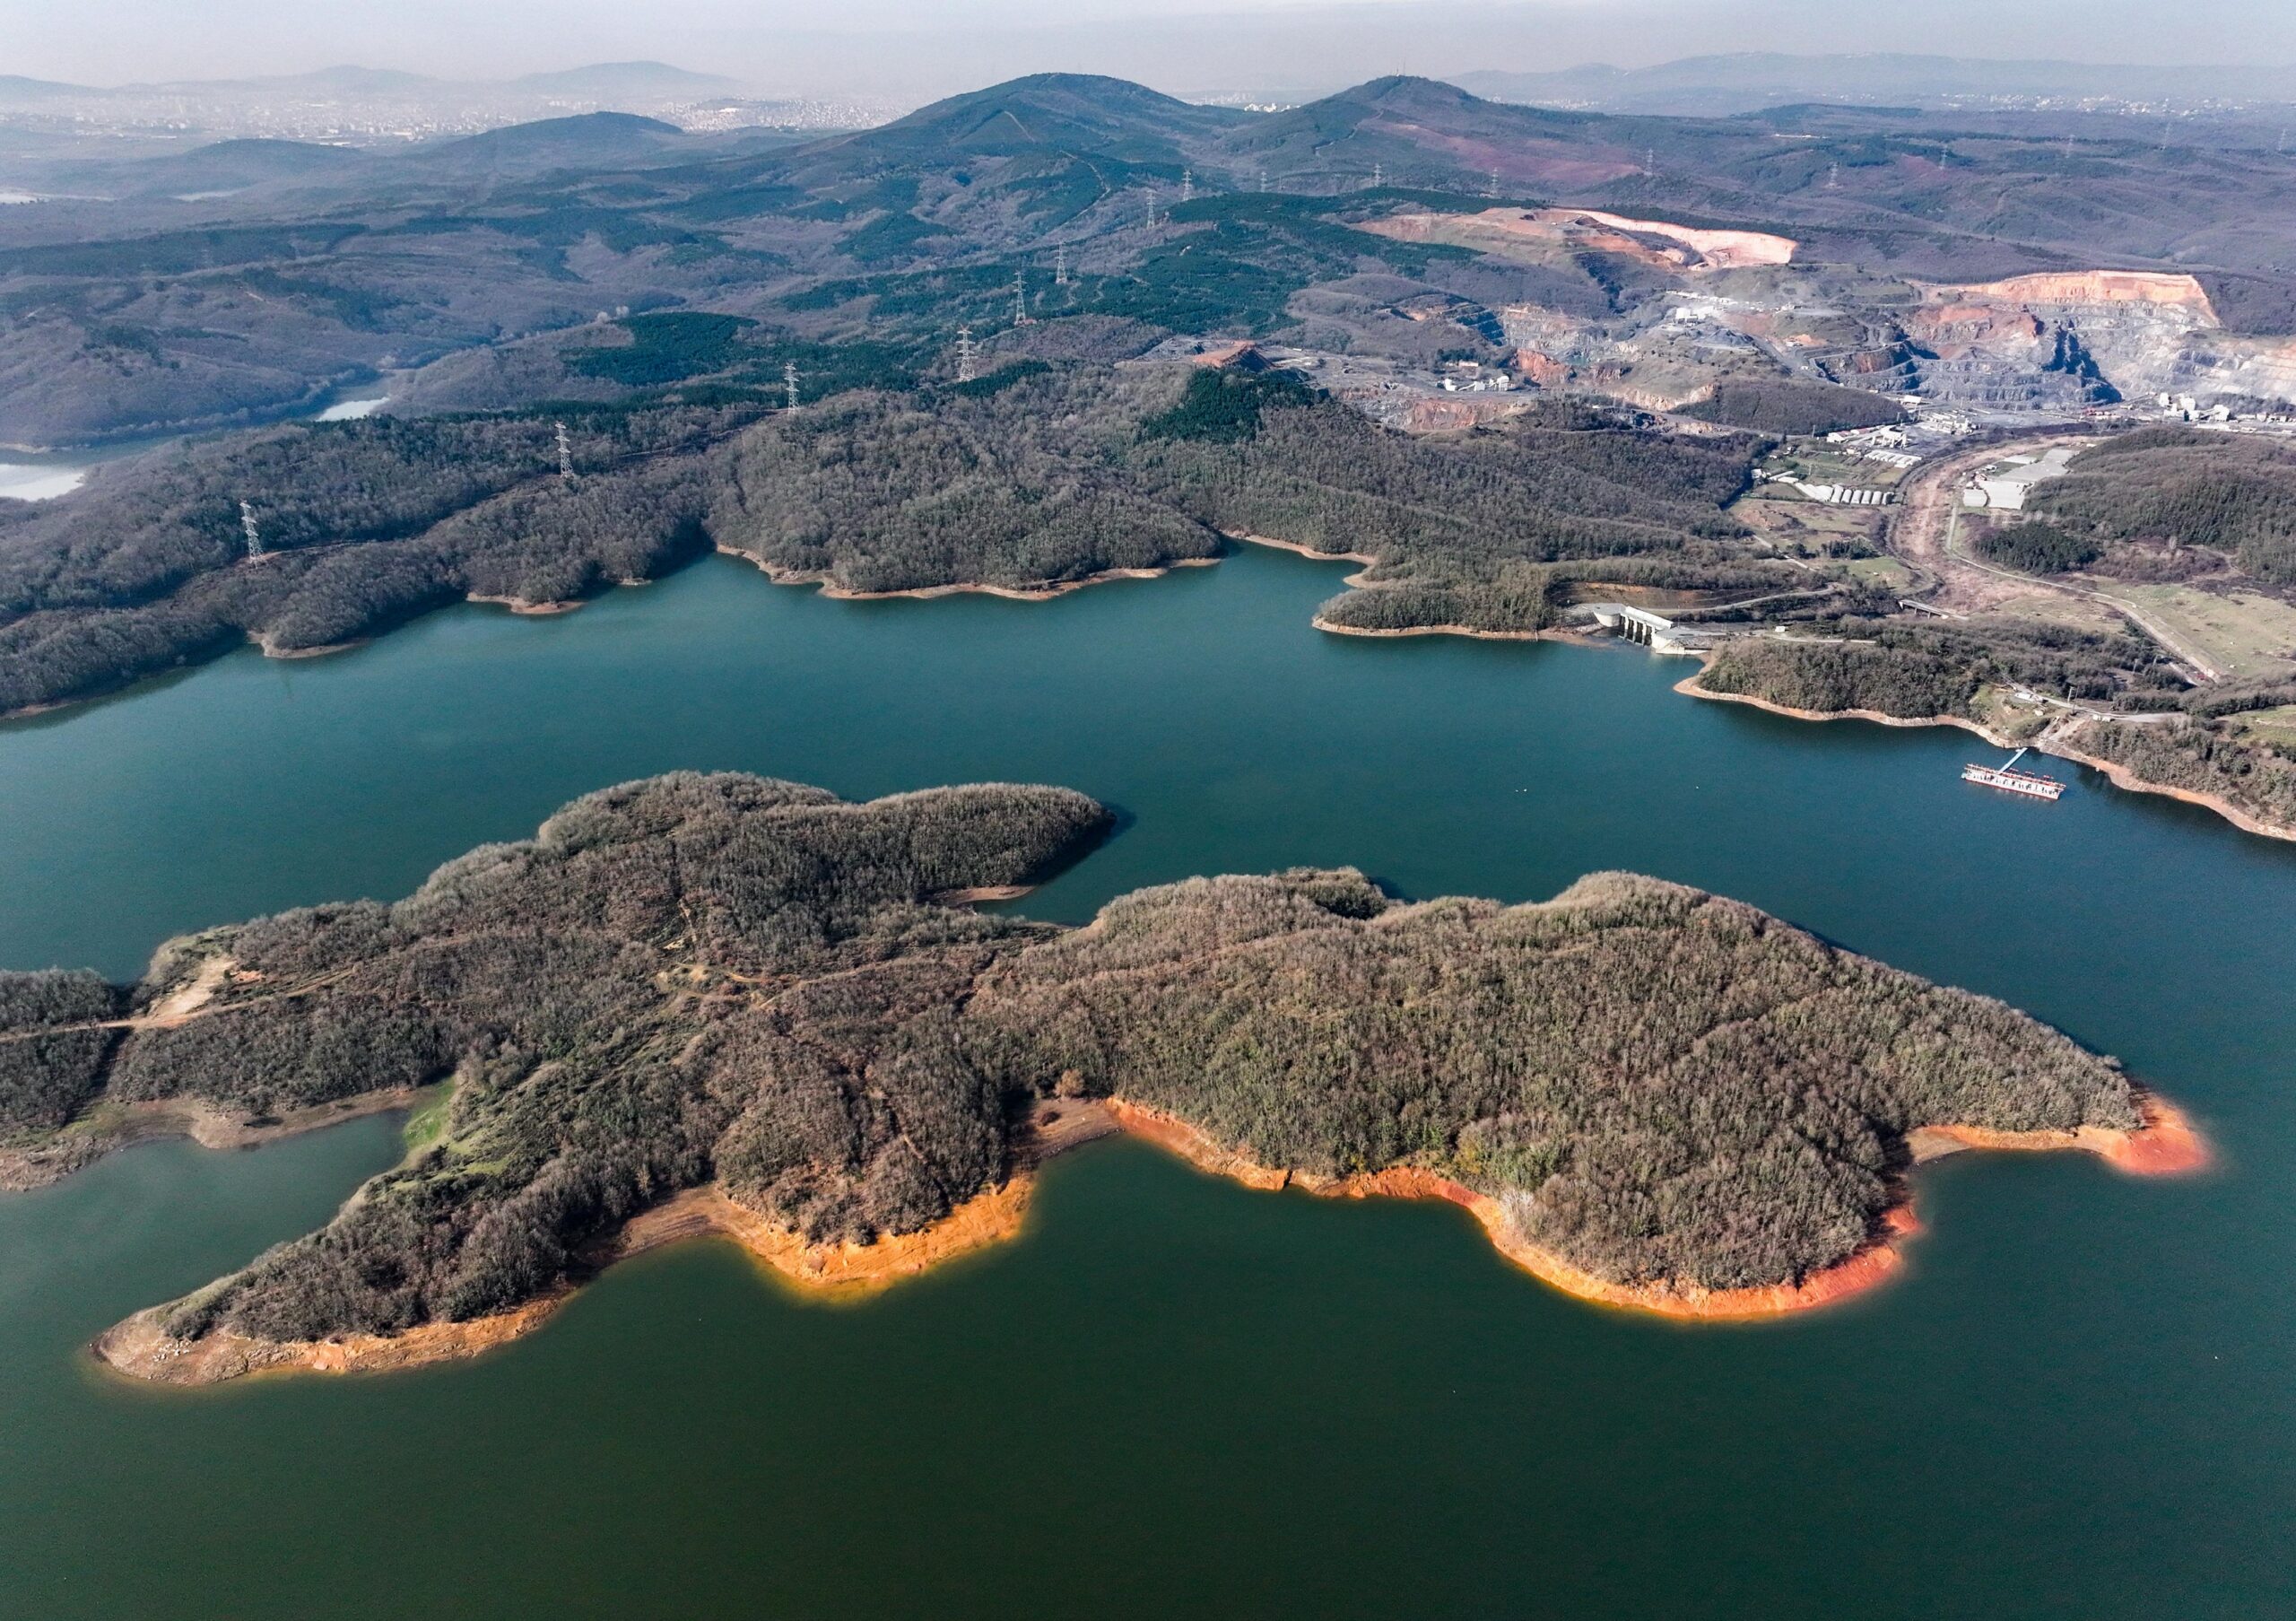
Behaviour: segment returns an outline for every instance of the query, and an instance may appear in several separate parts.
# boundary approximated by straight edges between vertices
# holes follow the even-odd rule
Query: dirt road
[[[1884,532],[1888,549],[1915,571],[1918,584],[1907,594],[1947,614],[1977,614],[2012,610],[2016,600],[2050,595],[2102,606],[2162,647],[2200,683],[2219,680],[2221,672],[2192,647],[2135,606],[2107,592],[2012,571],[1977,560],[1956,539],[1963,482],[1979,469],[2013,455],[2038,455],[2055,448],[2094,443],[2093,435],[2061,432],[2026,440],[1994,443],[1926,462],[1900,485],[1900,496]]]

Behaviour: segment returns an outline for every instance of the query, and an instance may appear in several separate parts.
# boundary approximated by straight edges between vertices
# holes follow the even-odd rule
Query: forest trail
[[[235,961],[225,954],[205,960],[192,978],[155,1003],[147,1012],[120,1018],[35,1027],[0,1033],[0,1044],[92,1030],[171,1030],[215,1013],[238,1010],[265,1002],[304,996],[336,983],[354,973],[361,964],[353,963],[302,982],[234,1001],[224,1009],[213,1006],[214,995],[237,966]]]

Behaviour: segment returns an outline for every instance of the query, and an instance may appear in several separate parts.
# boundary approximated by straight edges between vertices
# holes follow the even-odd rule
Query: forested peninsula
[[[1755,440],[1680,438],[1636,427],[1631,414],[1578,405],[1545,405],[1501,428],[1432,440],[1389,431],[1282,374],[1256,376],[1188,366],[1021,362],[969,383],[850,390],[789,414],[734,391],[697,388],[630,403],[483,416],[387,418],[275,429],[181,449],[114,473],[48,509],[0,502],[0,715],[71,702],[247,642],[283,656],[341,647],[464,597],[544,608],[659,575],[712,548],[752,561],[777,579],[855,595],[979,588],[1027,595],[1217,557],[1231,535],[1271,536],[1316,554],[1376,560],[1320,616],[1340,629],[1449,625],[1519,632],[1554,623],[1577,577],[1702,587],[1770,584],[1777,569],[1733,556],[1742,527],[1720,510],[1744,484]]]
[[[1872,719],[1892,723],[1960,725],[2004,747],[2023,746],[2095,767],[2126,790],[2160,794],[2205,806],[2251,833],[2296,841],[2296,747],[2241,738],[2233,727],[2245,713],[2296,702],[2296,686],[2276,678],[2191,687],[2179,683],[2132,687],[2123,674],[2129,666],[2159,667],[2165,660],[2150,644],[2133,635],[2106,636],[2039,625],[1841,619],[1822,622],[1826,636],[1749,637],[1724,643],[1679,690],[1690,695],[1742,701],[1801,719]],[[2006,685],[2119,705],[2114,715],[2069,702],[2049,718],[2006,717],[1987,704],[1986,693]]]
[[[484,847],[444,867],[406,900],[314,907],[169,942],[133,987],[74,973],[0,974],[0,1172],[19,1185],[66,1173],[111,1146],[161,1129],[257,1136],[448,1087],[404,1163],[369,1182],[327,1227],[107,1335],[101,1354],[131,1373],[204,1381],[267,1366],[367,1367],[465,1353],[523,1329],[615,1253],[688,1231],[729,1230],[796,1278],[830,1284],[893,1275],[1012,1229],[1035,1158],[1108,1122],[1126,1126],[1258,1183],[1450,1197],[1472,1208],[1508,1254],[1578,1294],[1658,1310],[1740,1315],[1814,1303],[1888,1269],[1914,1158],[1953,1143],[2087,1147],[2143,1168],[2189,1160],[2197,1144],[2115,1065],[1996,1001],[1924,983],[1731,902],[1630,874],[1595,875],[1544,904],[1394,901],[1349,869],[1194,880],[1125,895],[1078,930],[969,911],[968,898],[1012,893],[1085,853],[1110,824],[1102,806],[1062,789],[973,785],[848,805],[818,789],[745,776],[680,774],[608,789],[566,806],[527,842]]]

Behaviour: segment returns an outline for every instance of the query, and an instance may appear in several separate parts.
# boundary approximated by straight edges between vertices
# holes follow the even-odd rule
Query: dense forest
[[[0,972],[0,1146],[33,1141],[66,1125],[92,1094],[117,1033],[105,1025],[119,1013],[119,994],[99,976],[84,972],[44,971],[29,972]]]
[[[112,474],[53,508],[0,508],[0,714],[83,697],[253,640],[276,653],[337,646],[465,597],[536,604],[576,600],[622,580],[654,578],[713,546],[751,557],[778,575],[865,593],[970,583],[1025,589],[1219,554],[1222,532],[1271,536],[1320,551],[1375,555],[1369,584],[1325,611],[1333,623],[1535,628],[1552,620],[1554,584],[1614,559],[1629,577],[1685,584],[1767,578],[1733,559],[1744,529],[1720,509],[1743,488],[1755,440],[1673,439],[1604,411],[1552,405],[1504,427],[1438,441],[1394,433],[1300,385],[1206,370],[1019,362],[968,384],[849,390],[792,413],[771,412],[754,392],[713,387],[541,414],[361,421],[281,429],[182,449]],[[673,354],[744,341],[738,326],[640,327],[642,346]],[[572,476],[560,475],[556,428],[566,426]]]
[[[1906,421],[1907,413],[1896,401],[1867,390],[1789,379],[1733,378],[1718,381],[1709,399],[1687,406],[1681,414],[1774,436],[1807,435]]]
[[[1065,789],[993,786],[939,789],[855,806],[787,782],[683,773],[592,794],[552,815],[533,841],[473,850],[403,901],[316,907],[176,940],[126,994],[75,975],[0,979],[0,1052],[63,1041],[58,1027],[174,997],[173,1012],[4,1069],[17,1181],[39,1170],[65,1117],[172,1098],[261,1122],[288,1110],[452,1076],[444,1136],[370,1183],[329,1225],[177,1304],[168,1331],[289,1339],[404,1329],[503,1310],[579,1276],[594,1246],[639,1209],[705,1181],[813,1242],[862,1242],[924,1227],[1010,1173],[1022,1106],[1038,1096],[1118,1095],[1168,1110],[1270,1163],[1329,1173],[1420,1165],[1500,1197],[1525,1236],[1610,1279],[1709,1288],[1794,1279],[1867,1243],[1896,1191],[1909,1129],[1930,1121],[2019,1129],[2134,1125],[2137,1107],[2119,1069],[1996,1002],[1925,984],[1726,901],[1623,874],[1588,878],[1544,906],[1450,900],[1402,906],[1348,870],[1195,881],[1125,896],[1081,931],[974,913],[937,897],[1033,880],[1088,848],[1109,823],[1103,808]],[[186,1015],[185,990],[215,988]]]
[[[1662,560],[1688,584],[1732,562],[1742,527],[1719,509],[1744,485],[1752,440],[1684,440],[1635,429],[1614,414],[1559,406],[1456,440],[1421,440],[1391,431],[1289,379],[1200,369],[1041,367],[995,389],[855,395],[750,429],[732,449],[709,526],[719,546],[752,556],[781,577],[824,580],[847,591],[881,591],[967,582],[1023,588],[1218,554],[1222,533],[1272,536],[1316,552],[1373,556],[1364,585],[1322,610],[1335,623],[1464,623],[1488,629],[1538,628],[1556,617],[1551,589],[1571,562]]]
[[[1981,682],[1973,669],[1926,650],[1862,641],[1781,641],[1750,637],[1724,643],[1699,678],[1699,685],[1709,692],[1757,698],[1785,708],[1820,713],[1862,710],[1904,718],[1967,715]]]
[[[2024,522],[1994,528],[1979,528],[1972,537],[1972,547],[1980,556],[2009,568],[2033,573],[2055,573],[2077,569],[2095,561],[2101,552],[2097,543],[2052,524]]]
[[[1176,1113],[1264,1163],[1332,1175],[1417,1164],[1500,1197],[1522,1236],[1611,1281],[1723,1288],[1796,1279],[1867,1243],[1903,1163],[1903,1134],[1917,1123],[1984,1119],[2012,1129],[2133,1122],[2127,1084],[2109,1067],[2000,1004],[1938,988],[1834,948],[1745,906],[1629,874],[1594,876],[1543,906],[1456,900],[1395,906],[1353,873],[1297,874],[1198,880],[1115,901],[1090,928],[1022,952],[994,971],[973,1007],[995,1033],[998,1070],[1016,1082],[1057,1071],[1087,1093],[1109,1092]]]
[[[1698,680],[1709,691],[1758,698],[1788,708],[1824,712],[1862,710],[1908,719],[1935,716],[1975,717],[1978,694],[1988,684],[2010,684],[2066,699],[2096,701],[2131,698],[2169,705],[2179,702],[2186,689],[2156,646],[2133,636],[2099,634],[2034,621],[2006,619],[1940,620],[1846,617],[1815,619],[1810,627],[1824,636],[1745,638],[1724,643]]]
[[[2111,439],[2077,457],[2066,475],[2037,490],[2031,504],[2037,514],[2076,536],[2101,540],[2153,540],[2212,547],[2229,554],[2245,572],[2274,585],[2296,586],[2296,449],[2274,439],[2170,427],[2145,430]]]
[[[2201,719],[2181,719],[2163,724],[2084,723],[2066,735],[2071,747],[2125,767],[2146,782],[2218,797],[2260,822],[2283,829],[2296,829],[2296,754],[2283,745],[2246,739],[2222,722]]]

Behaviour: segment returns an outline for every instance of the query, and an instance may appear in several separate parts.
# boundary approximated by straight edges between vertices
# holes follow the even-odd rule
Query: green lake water
[[[100,705],[0,727],[0,964],[90,964],[127,977],[167,934],[325,898],[397,895],[472,843],[521,836],[574,794],[669,768],[744,769],[822,784],[849,797],[982,778],[1065,783],[1121,809],[1119,834],[1020,909],[1072,921],[1123,890],[1197,873],[1350,862],[1403,894],[1544,899],[1587,870],[1626,867],[1733,894],[1901,967],[2005,998],[2109,1052],[2189,1109],[2220,1155],[2200,1177],[2135,1181],[2083,1155],[1958,1157],[1918,1175],[1923,1233],[1900,1279],[1841,1309],[1753,1328],[1689,1328],[1584,1307],[1514,1271],[1449,1207],[1254,1194],[1122,1141],[1055,1162],[1021,1239],[855,1305],[797,1302],[721,1243],[676,1247],[613,1270],[536,1336],[479,1362],[392,1376],[154,1391],[99,1374],[80,1349],[103,1326],[309,1229],[398,1152],[395,1121],[370,1119],[245,1155],[152,1144],[0,1207],[0,1617],[2268,1617],[2296,1611],[2296,851],[2060,763],[2066,798],[2037,806],[1960,783],[1966,734],[1800,724],[1670,693],[1688,666],[1618,649],[1321,636],[1307,623],[1336,570],[1250,551],[1219,566],[1057,599],[832,604],[718,560],[552,621],[457,609],[343,657],[289,664],[241,655]]]

